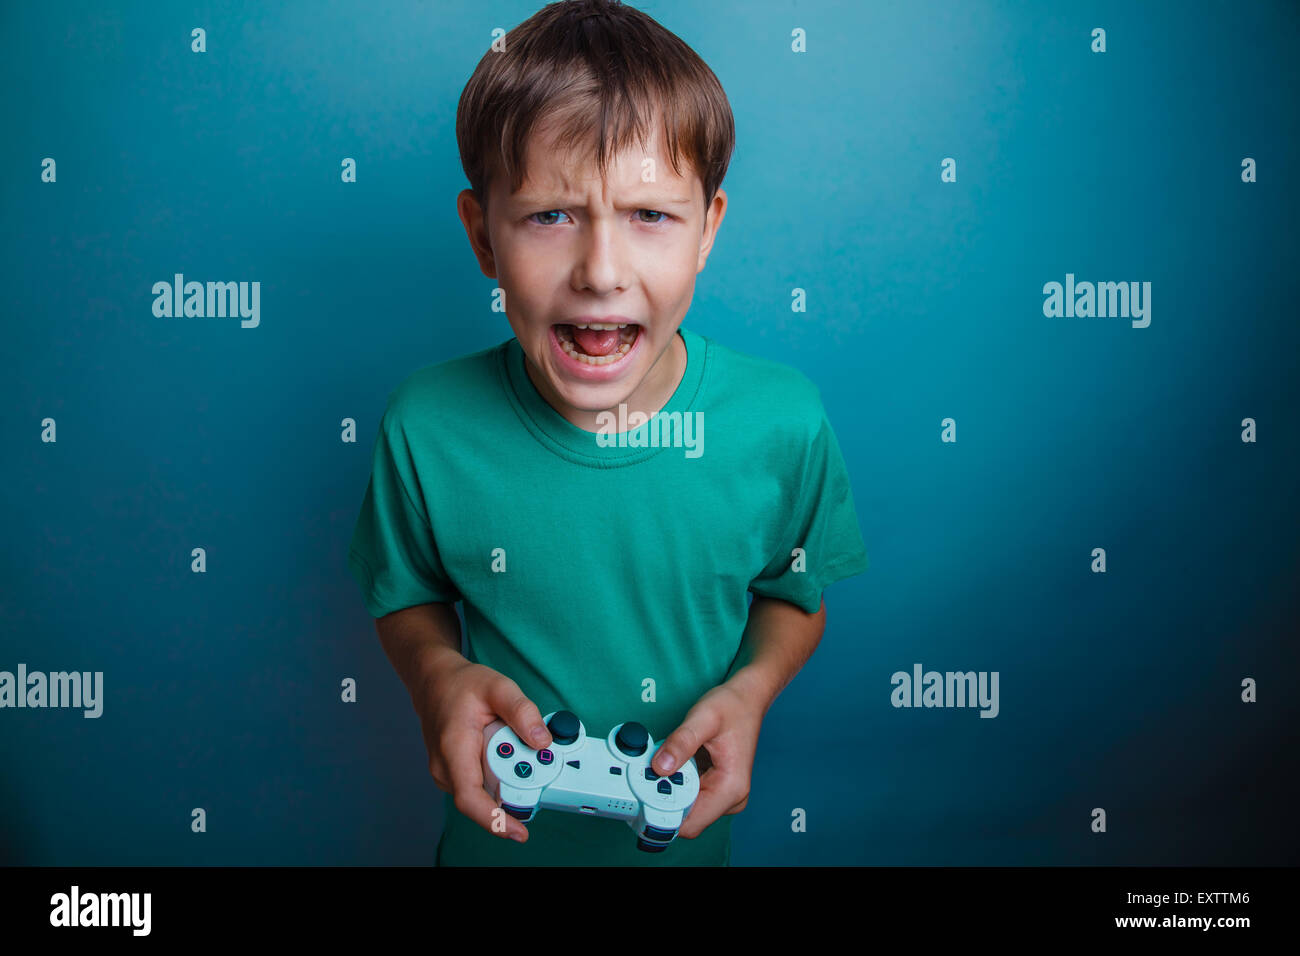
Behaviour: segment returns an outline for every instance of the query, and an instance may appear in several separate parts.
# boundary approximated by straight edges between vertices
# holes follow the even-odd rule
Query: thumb
[[[548,746],[552,739],[538,708],[522,691],[514,681],[501,674],[500,679],[493,681],[489,689],[488,702],[496,716],[504,720],[525,745],[538,749]]]
[[[698,751],[703,744],[712,739],[721,730],[721,717],[717,710],[707,705],[698,705],[687,714],[682,724],[667,737],[658,749],[652,762],[652,767],[659,775],[666,775],[678,769]]]

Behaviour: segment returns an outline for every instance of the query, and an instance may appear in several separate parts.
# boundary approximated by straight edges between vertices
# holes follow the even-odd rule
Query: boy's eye
[[[536,221],[536,217],[547,217],[561,215],[565,215],[564,213],[558,210],[552,210],[532,214],[529,218],[532,221]],[[548,221],[544,222],[539,222],[538,225],[551,225],[555,223],[552,221]]]
[[[551,210],[532,214],[528,218],[539,225],[555,225],[556,221],[548,218],[544,221],[539,220],[539,217],[566,216],[561,210]],[[671,218],[668,214],[656,210],[641,209],[636,212],[639,217],[643,213],[648,213],[652,216],[661,218],[647,220],[643,218],[638,220],[648,224],[660,224]]]

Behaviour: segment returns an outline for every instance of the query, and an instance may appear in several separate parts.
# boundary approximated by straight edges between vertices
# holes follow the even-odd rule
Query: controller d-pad
[[[648,781],[653,781],[658,779],[658,775],[651,767],[647,766],[644,771],[645,779]]]
[[[683,775],[681,771],[678,771],[671,774],[669,778],[673,784],[679,785],[683,785],[684,781]]]
[[[666,794],[672,794],[672,785],[668,779],[661,779],[657,788],[659,793]]]
[[[515,764],[514,769],[517,776],[521,778],[527,778],[531,776],[532,772],[532,766],[526,761],[520,761]]]

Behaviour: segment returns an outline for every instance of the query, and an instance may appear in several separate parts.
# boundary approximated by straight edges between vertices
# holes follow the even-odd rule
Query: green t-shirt
[[[516,338],[484,351],[419,369],[391,393],[373,450],[372,471],[350,548],[349,565],[373,618],[425,602],[463,602],[468,657],[513,679],[542,712],[571,709],[598,738],[622,721],[638,720],[658,743],[677,727],[700,696],[729,677],[747,623],[749,592],[787,601],[813,613],[827,585],[868,567],[843,457],[815,386],[799,370],[745,355],[681,328],[688,355],[685,375],[664,409],[647,423],[617,435],[588,432],[569,423],[541,397],[525,371],[523,352]],[[678,838],[662,853],[641,852],[627,823],[553,810],[537,812],[524,845],[490,834],[460,813],[446,794],[446,819],[438,854],[439,865],[727,865],[732,815],[725,815],[694,840]]]

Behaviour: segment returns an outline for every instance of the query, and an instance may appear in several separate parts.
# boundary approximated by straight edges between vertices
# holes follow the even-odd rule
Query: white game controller
[[[589,738],[581,721],[572,712],[561,710],[544,717],[553,738],[552,746],[538,751],[526,746],[501,719],[485,727],[484,775],[486,788],[508,814],[524,822],[531,821],[538,809],[552,809],[625,820],[637,834],[637,848],[649,852],[662,852],[671,842],[699,794],[699,774],[692,758],[668,776],[660,776],[650,768],[657,747],[644,726],[635,722],[619,723],[604,738]]]

